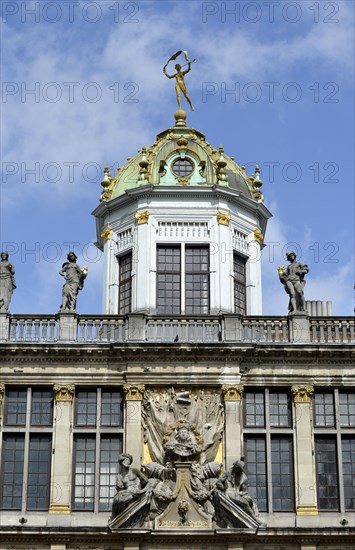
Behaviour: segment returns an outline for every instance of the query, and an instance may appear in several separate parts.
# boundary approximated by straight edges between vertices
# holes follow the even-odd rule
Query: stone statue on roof
[[[290,297],[288,309],[289,314],[300,313],[306,314],[305,300],[303,290],[306,283],[304,279],[305,275],[309,272],[308,266],[305,263],[304,265],[296,261],[296,255],[293,251],[286,254],[286,259],[291,263],[286,267],[281,265],[278,269],[280,282],[284,285],[285,290],[289,295]]]
[[[9,253],[5,251],[1,253],[0,270],[0,311],[7,312],[9,307],[10,302],[12,297],[13,291],[16,287],[14,276],[15,272],[13,264],[8,261]]]

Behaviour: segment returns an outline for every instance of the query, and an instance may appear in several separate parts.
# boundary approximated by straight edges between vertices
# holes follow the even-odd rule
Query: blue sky
[[[2,1],[1,198],[1,248],[7,248],[16,270],[17,288],[11,301],[12,313],[57,313],[63,281],[58,272],[70,248],[75,250],[80,265],[89,265],[89,274],[78,301],[79,313],[101,313],[102,266],[101,253],[94,247],[95,225],[91,212],[98,204],[103,167],[107,162],[113,170],[144,145],[153,144],[156,134],[172,125],[176,103],[173,84],[162,75],[162,66],[175,51],[182,49],[197,60],[186,82],[196,110],[188,113],[188,123],[206,134],[206,139],[217,148],[221,142],[225,150],[251,173],[256,162],[261,166],[265,204],[274,213],[265,236],[266,247],[262,253],[264,314],[285,315],[288,299],[277,278],[277,266],[283,264],[286,249],[295,248],[310,270],[305,291],[306,299],[332,299],[334,315],[350,315],[353,311],[354,221],[354,59],[354,1],[253,2],[151,1],[116,2],[112,0],[92,2],[32,1]]]

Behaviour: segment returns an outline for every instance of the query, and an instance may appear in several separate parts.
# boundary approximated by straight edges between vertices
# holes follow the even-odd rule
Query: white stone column
[[[143,384],[134,385],[126,384],[123,387],[125,394],[125,452],[131,454],[133,458],[132,467],[140,468],[142,460],[143,452],[142,423],[141,419],[142,401],[145,388]]]
[[[230,223],[231,214],[220,211],[217,212],[218,234],[218,250],[211,250],[215,265],[211,265],[211,271],[217,272],[210,277],[215,277],[217,294],[216,299],[217,303],[211,305],[216,312],[230,313],[234,313],[233,278],[233,252]],[[211,291],[213,291],[212,284]]]
[[[263,237],[260,231],[257,229],[248,236],[248,244],[249,258],[246,265],[246,278],[247,310],[247,315],[262,315],[262,296],[261,273],[261,245]]]
[[[316,502],[316,486],[315,467],[313,451],[312,415],[311,396],[314,390],[313,386],[305,385],[300,385],[291,387],[293,396],[294,408],[295,432],[295,464],[296,506],[296,511],[297,515],[317,515],[318,513]]]
[[[72,439],[71,434],[73,398],[74,394],[74,385],[70,384],[66,385],[54,384],[55,399],[54,420],[53,449],[54,451],[52,463],[51,488],[51,494],[49,514],[70,514],[71,475],[72,467]]]
[[[243,385],[222,385],[222,393],[224,397],[225,409],[225,461],[226,461],[225,465],[226,469],[230,468],[236,460],[239,460],[242,454],[242,426],[241,417],[242,413],[241,404],[243,389]]]
[[[146,210],[136,212],[135,216],[137,224],[136,239],[137,252],[136,253],[136,261],[133,267],[133,270],[135,274],[134,283],[136,302],[133,311],[144,311],[148,310],[149,298],[150,269],[149,262],[150,251],[149,232],[149,212]]]

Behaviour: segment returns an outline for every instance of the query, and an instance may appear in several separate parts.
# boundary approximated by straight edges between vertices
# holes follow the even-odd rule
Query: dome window
[[[185,158],[178,158],[178,159],[174,161],[172,165],[172,169],[174,173],[177,177],[187,177],[191,175],[194,169],[194,165],[193,164],[189,159]]]

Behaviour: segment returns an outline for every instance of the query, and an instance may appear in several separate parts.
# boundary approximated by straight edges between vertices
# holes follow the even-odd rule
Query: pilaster
[[[0,342],[8,341],[9,339],[10,321],[10,317],[8,313],[6,312],[0,312]]]
[[[59,313],[59,327],[58,325],[59,340],[67,341],[72,342],[77,340],[77,332],[78,318],[76,313],[72,313],[68,312],[69,313]]]
[[[70,428],[72,424],[73,410],[74,385],[70,384],[66,385],[54,384],[55,399],[54,422],[55,430],[54,430],[52,474],[51,493],[51,502],[49,510],[49,514],[70,514],[71,464],[72,449],[71,432]]]
[[[241,402],[243,390],[243,385],[222,385],[221,391],[224,398],[225,410],[225,449],[226,469],[230,468],[236,460],[240,459],[242,452],[242,448],[241,444],[242,440],[241,406]]]
[[[298,385],[291,388],[294,406],[295,432],[295,442],[296,506],[296,511],[297,515],[318,515],[315,491],[316,484],[315,479],[315,467],[313,455],[312,412],[311,399],[314,389],[312,385]]]
[[[131,454],[133,458],[132,467],[140,468],[143,451],[141,419],[142,415],[142,403],[145,387],[143,384],[133,385],[135,384],[125,384],[123,387],[125,394],[125,416],[126,420],[125,425],[125,452]]]

